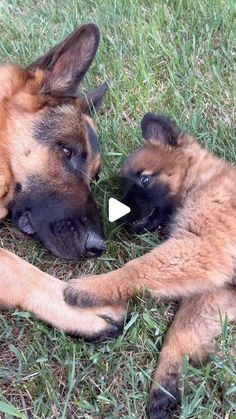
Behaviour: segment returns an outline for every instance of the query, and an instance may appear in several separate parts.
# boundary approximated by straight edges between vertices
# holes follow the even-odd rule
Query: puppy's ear
[[[101,105],[102,101],[103,98],[109,88],[109,82],[107,81],[94,90],[85,94],[81,99],[81,104],[83,112],[89,114],[93,114],[94,111],[98,111]]]
[[[53,48],[29,66],[28,71],[33,75],[36,70],[39,69],[45,70],[45,79],[42,86],[41,91],[42,94],[50,94],[54,96],[61,96],[76,97],[78,86],[91,64],[94,58],[98,48],[100,37],[100,33],[98,28],[95,24],[91,23],[80,26],[73,32],[62,42]]]
[[[178,139],[180,132],[179,128],[166,116],[153,113],[148,113],[142,118],[141,125],[142,135],[145,140],[154,143],[160,143],[164,145],[177,146],[178,144]]]

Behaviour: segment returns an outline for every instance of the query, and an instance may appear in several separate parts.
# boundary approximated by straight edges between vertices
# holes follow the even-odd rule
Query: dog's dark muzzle
[[[24,233],[37,239],[43,243],[52,253],[61,258],[70,259],[78,259],[82,256],[91,258],[100,256],[106,249],[102,227],[97,206],[91,194],[81,203],[75,201],[71,202],[70,200],[52,193],[48,194],[28,194],[20,193],[12,204],[12,219],[14,224]]]

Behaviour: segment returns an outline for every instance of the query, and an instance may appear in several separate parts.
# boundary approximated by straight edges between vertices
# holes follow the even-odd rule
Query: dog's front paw
[[[175,408],[180,402],[180,390],[176,387],[172,387],[174,388],[169,388],[164,391],[159,388],[151,391],[150,399],[147,408],[147,415],[149,419],[171,419],[174,413]]]
[[[109,340],[117,338],[121,334],[123,330],[124,323],[127,317],[127,307],[119,305],[115,306],[111,306],[97,307],[89,309],[85,309],[85,311],[89,311],[97,316],[100,320],[104,322],[104,327],[97,331],[92,324],[88,333],[83,335],[84,339],[90,342],[97,343],[101,342],[105,340]]]
[[[97,275],[99,276],[80,278],[74,279],[70,281],[68,286],[64,289],[64,299],[68,304],[82,308],[90,308],[96,306],[102,306],[111,303],[113,303],[106,299],[106,290],[103,286],[102,275]]]

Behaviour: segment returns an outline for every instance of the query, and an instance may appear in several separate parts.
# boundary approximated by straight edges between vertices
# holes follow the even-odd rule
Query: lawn
[[[160,111],[172,115],[180,125],[192,132],[207,148],[236,164],[235,123],[235,88],[236,3],[232,0],[174,0],[170,1],[148,0],[66,0],[0,0],[0,61],[11,61],[26,64],[64,37],[78,24],[91,21],[97,22],[102,32],[102,39],[98,55],[82,88],[94,87],[108,77],[113,83],[97,119],[103,154],[103,171],[100,181],[93,187],[100,203],[108,242],[108,252],[96,261],[89,260],[76,263],[59,261],[37,243],[25,238],[11,226],[9,220],[1,226],[1,245],[25,258],[42,269],[65,280],[82,274],[103,272],[122,265],[126,261],[151,249],[159,242],[154,233],[130,238],[123,230],[107,222],[107,198],[114,195],[116,176],[124,159],[141,141],[139,125],[145,111]],[[19,416],[31,418],[145,418],[145,409],[152,373],[156,364],[166,330],[174,315],[176,304],[172,302],[158,305],[149,299],[148,303],[139,299],[132,307],[133,314],[122,335],[116,340],[97,345],[88,344],[52,329],[27,313],[11,312],[0,314],[0,400],[17,407]],[[198,368],[191,366],[186,358],[183,368],[184,395],[180,418],[236,418],[236,357],[235,326],[223,327],[221,338],[216,341],[216,352],[207,363]],[[9,414],[0,413],[1,419],[14,417]]]

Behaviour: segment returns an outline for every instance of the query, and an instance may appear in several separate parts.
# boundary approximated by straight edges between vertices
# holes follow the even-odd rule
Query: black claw
[[[113,340],[117,338],[120,334],[122,334],[123,329],[122,327],[118,327],[114,326],[109,329],[105,330],[99,334],[95,336],[86,338],[85,337],[86,341],[93,343],[98,343],[103,342],[107,340]]]
[[[122,329],[124,325],[124,318],[115,318],[110,314],[100,314],[99,317],[103,319],[109,323],[113,325]]]
[[[81,291],[77,291],[73,286],[69,286],[65,288],[63,295],[64,295],[64,299],[68,304],[82,308],[88,308],[99,305],[99,302],[90,294],[86,291],[82,290]]]
[[[72,337],[76,337],[83,338],[86,342],[93,343],[98,343],[103,342],[107,340],[112,340],[117,338],[122,332],[122,328],[113,325],[106,327],[108,328],[104,330],[99,333],[92,335],[87,334],[86,336],[83,332],[83,336],[82,337],[80,332],[70,331],[68,329],[67,333]]]
[[[165,389],[174,397],[172,397],[165,392],[160,389],[156,389],[151,392],[150,400],[147,407],[147,414],[150,419],[171,419],[174,413],[176,406],[180,403],[181,399],[180,392],[177,387],[167,388],[165,385]]]

